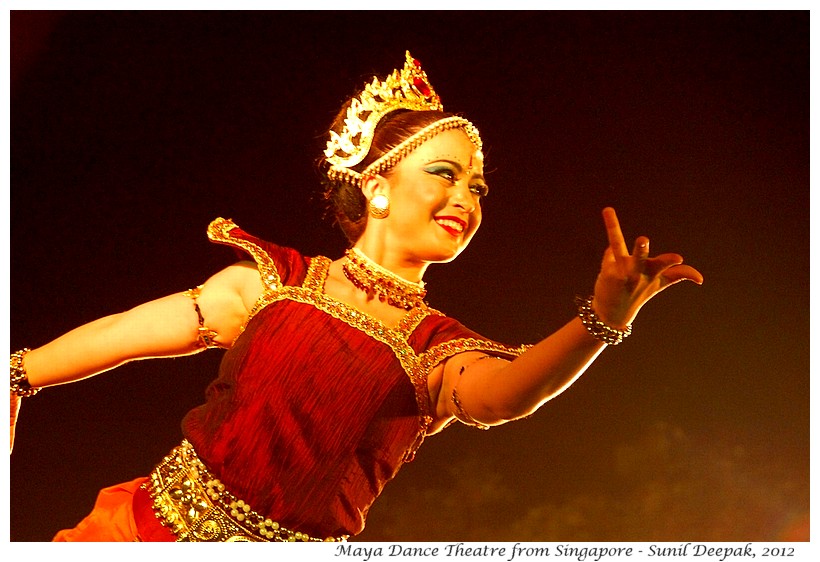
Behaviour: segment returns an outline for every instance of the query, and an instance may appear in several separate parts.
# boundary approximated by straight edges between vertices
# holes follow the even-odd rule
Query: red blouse
[[[485,339],[427,306],[412,308],[395,329],[322,293],[330,260],[324,257],[306,258],[295,251],[254,238],[226,219],[216,219],[207,232],[213,241],[242,249],[256,260],[265,288],[240,336],[224,356],[218,378],[207,388],[205,404],[189,412],[182,422],[183,432],[201,458],[233,494],[286,526],[315,536],[354,535],[362,531],[369,506],[419,447],[432,417],[426,377],[433,367],[450,356],[469,350],[481,350],[495,355],[514,356],[521,352]]]

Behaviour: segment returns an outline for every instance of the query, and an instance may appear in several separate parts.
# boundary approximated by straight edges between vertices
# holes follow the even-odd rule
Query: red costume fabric
[[[406,461],[412,459],[432,418],[426,375],[445,359],[463,351],[476,350],[510,358],[521,352],[486,339],[427,306],[412,308],[394,328],[322,293],[330,259],[322,257],[311,258],[246,234],[229,220],[217,219],[209,227],[208,236],[217,243],[232,246],[250,255],[257,264],[265,289],[238,338],[224,355],[218,378],[207,387],[205,404],[189,412],[182,421],[182,432],[207,466],[233,494],[285,526],[315,536],[355,535],[363,530],[369,506]],[[156,519],[144,516],[150,505],[139,494],[134,506],[141,538],[161,536]]]

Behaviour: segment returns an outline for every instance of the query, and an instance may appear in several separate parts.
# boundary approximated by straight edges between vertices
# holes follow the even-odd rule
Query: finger
[[[646,260],[649,255],[649,240],[646,236],[642,236],[637,238],[634,246],[633,255],[640,260]]]
[[[679,264],[668,268],[662,273],[662,277],[668,286],[686,280],[694,282],[699,285],[703,284],[704,279],[702,274],[694,268],[688,265]]]
[[[645,259],[643,274],[650,276],[655,276],[674,266],[682,264],[684,260],[679,254],[673,253],[667,253],[651,258]]]
[[[610,248],[611,248],[616,259],[626,257],[629,255],[615,210],[610,207],[606,207],[602,212],[603,217],[607,233]]]

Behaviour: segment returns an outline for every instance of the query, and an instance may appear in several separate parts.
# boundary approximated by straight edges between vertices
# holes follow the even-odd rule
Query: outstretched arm
[[[586,369],[607,345],[592,334],[577,317],[511,362],[500,360],[480,360],[484,354],[476,352],[465,353],[449,359],[438,374],[442,377],[436,401],[438,420],[450,419],[454,416],[464,419],[466,414],[481,424],[493,425],[526,416],[570,386]],[[636,240],[633,251],[629,253],[614,210],[606,207],[603,212],[608,241],[591,306],[600,321],[616,330],[624,330],[629,326],[645,303],[667,287],[684,280],[701,284],[704,278],[696,269],[684,264],[681,255],[669,253],[649,258],[649,239],[642,236]],[[452,400],[454,389],[457,393],[457,401]]]
[[[128,311],[103,318],[77,328],[43,346],[24,353],[12,354],[12,382],[14,387],[14,374],[24,373],[33,388],[69,383],[98,374],[133,360],[150,358],[189,355],[205,349],[208,342],[225,347],[231,344],[248,318],[249,312],[262,292],[262,285],[255,263],[241,262],[225,269],[211,277],[196,293],[178,293],[143,304]],[[13,448],[16,424],[22,397],[11,391],[10,396],[10,453]],[[207,343],[202,337],[202,329],[209,337]]]
[[[198,352],[204,348],[199,337],[200,319],[192,299],[184,293],[178,293],[143,304],[125,312],[105,317],[77,328],[41,347],[29,351],[25,357],[25,369],[32,388],[73,382],[109,370],[132,360],[186,355]],[[247,318],[249,310],[261,290],[258,272],[253,264],[243,262],[226,268],[209,279],[203,286],[196,300],[205,324],[216,333],[215,342],[226,347],[232,342]]]

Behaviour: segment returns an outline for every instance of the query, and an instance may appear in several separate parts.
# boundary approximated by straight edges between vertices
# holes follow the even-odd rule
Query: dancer
[[[700,284],[703,276],[676,254],[649,255],[649,239],[640,236],[629,252],[613,209],[604,209],[601,236],[608,241],[592,296],[577,299],[578,315],[536,345],[512,347],[486,339],[426,304],[423,276],[429,264],[451,262],[469,243],[481,223],[481,201],[487,194],[481,138],[476,127],[465,118],[446,112],[420,64],[407,53],[404,67],[371,83],[345,104],[332,126],[322,161],[327,202],[352,246],[341,258],[311,257],[253,236],[230,220],[216,219],[206,230],[211,241],[240,250],[247,258],[215,274],[201,285],[84,325],[41,347],[11,354],[12,438],[21,398],[46,387],[82,380],[136,359],[183,356],[216,346],[226,350],[216,379],[207,387],[205,404],[191,410],[182,421],[183,441],[146,476],[101,491],[93,511],[77,527],[59,532],[55,541],[341,541],[362,531],[370,506],[404,463],[412,459],[425,438],[456,420],[483,429],[527,416],[571,385],[607,346],[618,344],[631,333],[631,324],[644,304],[668,286],[687,279]]]

